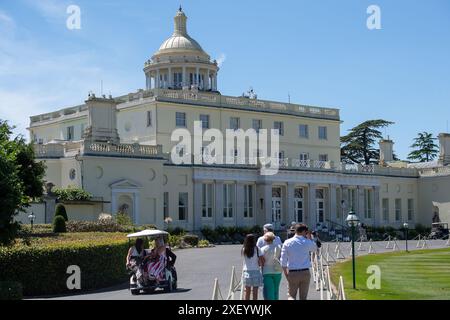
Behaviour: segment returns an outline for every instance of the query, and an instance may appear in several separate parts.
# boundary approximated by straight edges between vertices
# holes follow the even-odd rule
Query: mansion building
[[[274,223],[278,230],[294,221],[306,223],[314,228],[319,224],[334,228],[344,224],[348,212],[352,207],[365,225],[401,227],[402,223],[431,225],[432,219],[450,223],[450,140],[450,134],[440,134],[440,158],[434,162],[419,164],[393,161],[393,141],[387,139],[380,141],[380,165],[355,165],[340,163],[340,115],[337,109],[261,100],[254,96],[224,96],[218,90],[218,65],[186,31],[187,17],[180,8],[174,19],[174,32],[144,65],[146,88],[118,97],[89,95],[84,104],[31,117],[29,129],[38,160],[44,161],[47,167],[45,180],[59,188],[75,187],[84,189],[94,197],[88,201],[67,201],[65,205],[70,220],[96,220],[101,213],[117,214],[121,210],[130,215],[135,224],[154,224],[163,229],[167,216],[172,219],[171,225],[198,232],[203,226],[249,226]],[[193,133],[194,121],[201,121],[203,129],[216,128],[225,133],[225,129],[279,129],[279,172],[274,175],[262,175],[258,164],[211,164],[204,163],[176,164],[171,161],[170,153],[177,143],[171,140],[171,133],[178,128],[185,128]],[[32,208],[37,217],[36,223],[52,222],[55,206],[34,204]],[[228,156],[235,157],[241,153],[255,151],[232,148],[223,152]],[[18,219],[27,222],[26,214],[21,214]]]

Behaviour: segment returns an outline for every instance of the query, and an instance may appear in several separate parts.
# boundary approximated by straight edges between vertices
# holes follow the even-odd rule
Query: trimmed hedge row
[[[4,281],[21,283],[23,290],[23,295],[28,296],[66,293],[75,291],[67,288],[67,279],[72,275],[67,273],[67,268],[72,265],[79,266],[81,271],[81,291],[106,287],[126,280],[127,274],[125,267],[125,259],[128,247],[128,242],[122,234],[114,239],[105,239],[75,242],[60,242],[49,245],[0,247],[0,282]]]

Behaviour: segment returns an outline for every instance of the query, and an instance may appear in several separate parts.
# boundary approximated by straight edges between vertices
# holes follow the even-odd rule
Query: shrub
[[[61,216],[66,220],[64,221],[68,221],[68,217],[64,205],[60,204],[59,203],[56,207],[55,213],[55,217],[57,216]]]
[[[59,189],[57,188],[53,190],[54,193],[60,201],[86,201],[91,199],[92,195],[82,189],[71,186],[71,187],[63,189]]]
[[[0,300],[21,300],[23,296],[23,289],[21,283],[13,281],[1,281],[0,284]]]
[[[171,228],[170,227],[167,229],[167,233],[168,232],[173,235],[182,235],[186,234],[186,232],[183,228],[179,227]]]
[[[127,214],[123,212],[119,212],[116,216],[115,219],[118,224],[124,226],[132,226],[133,224],[133,223],[130,216]]]
[[[182,237],[178,235],[175,235],[169,234],[168,240],[169,242],[169,246],[172,247],[180,247],[182,242]]]
[[[201,248],[209,247],[210,244],[208,240],[200,240],[198,243],[198,247]]]
[[[67,231],[66,228],[66,223],[64,217],[58,215],[54,217],[53,224],[53,232],[56,233],[63,233]]]
[[[204,237],[209,241],[215,243],[218,241],[218,237],[219,237],[218,233],[216,231],[209,227],[206,226],[201,228],[201,232],[203,236]]]
[[[81,291],[106,287],[125,281],[127,277],[124,263],[128,247],[128,242],[123,234],[113,234],[105,236],[93,233],[91,234],[70,234],[63,234],[54,239],[46,239],[32,246],[17,245],[10,247],[0,247],[0,281],[11,281],[20,283],[23,287],[23,295],[28,296],[35,295],[59,294],[73,291],[68,290],[66,282],[70,275],[66,273],[69,266],[76,265],[81,268]]]
[[[189,245],[194,247],[198,245],[199,241],[199,237],[196,235],[191,234],[187,234],[182,237],[183,242]]]

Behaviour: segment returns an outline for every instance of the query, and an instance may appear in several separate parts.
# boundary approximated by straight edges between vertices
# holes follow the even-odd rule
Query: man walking
[[[270,232],[274,233],[274,228],[272,224],[265,224],[263,227],[263,229],[264,235],[262,236],[258,238],[257,243],[257,247],[262,248],[268,244],[264,239],[264,236],[266,233]],[[282,242],[280,237],[279,236],[275,236],[275,238],[273,242],[276,245],[282,246]]]
[[[311,267],[310,252],[316,251],[321,245],[320,241],[314,240],[307,226],[303,224],[296,224],[295,229],[296,233],[294,237],[285,241],[283,245],[280,260],[283,270],[288,282],[288,300],[296,300],[297,294],[299,292],[299,300],[306,300],[307,298],[310,282],[310,273],[309,268]]]

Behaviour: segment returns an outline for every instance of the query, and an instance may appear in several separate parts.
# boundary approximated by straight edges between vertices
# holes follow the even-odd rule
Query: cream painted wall
[[[84,115],[75,118],[73,117],[69,117],[63,120],[57,121],[52,121],[46,124],[34,125],[30,127],[30,140],[36,139],[37,143],[41,138],[44,144],[54,139],[67,140],[67,128],[73,125],[74,129],[74,141],[81,140],[82,136],[82,129],[87,127],[87,114]]]
[[[252,128],[252,123],[253,119],[261,119],[263,128],[269,129],[273,128],[274,121],[282,121],[284,125],[284,136],[280,136],[280,151],[284,151],[286,157],[292,159],[298,159],[301,152],[309,153],[311,160],[318,160],[320,154],[327,154],[330,161],[337,163],[340,161],[340,122],[322,119],[303,118],[278,114],[272,114],[260,112],[252,112],[241,110],[233,110],[208,107],[172,104],[157,102],[157,144],[163,145],[163,152],[170,152],[172,148],[176,143],[170,141],[170,137],[173,131],[177,128],[175,122],[176,112],[186,112],[186,118],[187,128],[192,134],[194,122],[200,120],[200,115],[204,114],[210,116],[210,128],[216,128],[220,130],[225,134],[225,130],[229,127],[231,117],[239,117],[241,128],[245,130]],[[299,138],[299,124],[306,124],[309,128],[309,139]],[[318,126],[327,126],[327,140],[320,140],[318,137]]]
[[[420,197],[419,205],[419,209],[421,213],[420,220],[421,224],[429,225],[431,224],[433,215],[433,201],[438,203],[440,218],[442,222],[450,223],[450,176],[437,176],[435,177],[424,177],[420,179],[418,185]]]
[[[381,225],[390,225],[400,227],[405,222],[413,223],[414,224],[421,220],[423,212],[419,211],[418,183],[416,178],[380,177],[380,200],[379,209],[380,207],[379,220]],[[389,199],[389,221],[383,221],[383,199],[385,198]],[[408,199],[414,199],[414,211],[413,215],[414,219],[411,221],[407,221],[408,215]],[[401,219],[398,221],[395,220],[395,199],[401,199]]]
[[[95,157],[82,157],[83,161],[83,184],[85,189],[96,197],[100,197],[105,201],[112,202],[112,190],[110,185],[122,180],[127,180],[140,186],[137,190],[139,195],[137,217],[139,224],[155,224],[159,227],[163,227],[163,213],[162,190],[163,168],[161,160],[146,159]],[[117,214],[117,208],[111,208],[111,204],[105,204],[105,211],[113,214]],[[130,192],[134,191],[130,188]]]
[[[139,142],[140,144],[151,145],[156,145],[156,107],[155,103],[146,103],[137,106],[125,108],[118,107],[119,111],[117,115],[117,127],[119,134],[122,143],[132,143]],[[152,116],[152,125],[147,127],[147,112],[150,111]]]
[[[172,227],[181,227],[185,229],[192,229],[194,220],[194,206],[192,174],[192,168],[172,166],[164,166],[162,181],[162,192],[169,192],[169,207],[168,214],[173,220]],[[181,192],[188,192],[188,219],[184,221],[180,221],[178,218],[178,198]],[[163,194],[161,194],[161,201],[163,201]],[[161,211],[161,215],[163,215],[163,211]]]

